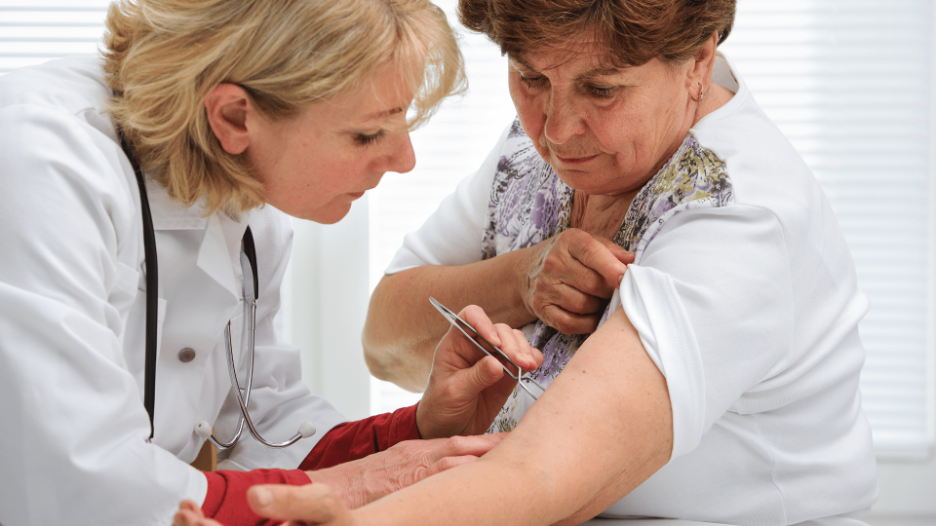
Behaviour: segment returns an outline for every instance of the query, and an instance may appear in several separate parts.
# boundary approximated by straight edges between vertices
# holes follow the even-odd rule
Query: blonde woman
[[[254,523],[259,519],[246,506],[245,493],[250,484],[328,482],[348,507],[356,507],[449,467],[472,461],[495,445],[497,437],[404,441],[484,432],[513,387],[495,360],[477,355],[466,340],[450,335],[441,341],[432,384],[420,405],[352,424],[301,385],[297,350],[277,342],[272,323],[292,239],[286,214],[323,223],[340,221],[356,198],[377,185],[385,171],[408,172],[415,162],[407,131],[427,118],[444,97],[462,87],[463,73],[455,39],[440,10],[425,0],[201,0],[120,0],[109,8],[104,59],[68,59],[14,72],[0,79],[0,177],[8,199],[0,211],[0,384],[0,523],[6,526],[80,524],[168,525],[180,500],[189,499],[206,515],[228,524]],[[541,358],[516,331],[492,324],[479,308],[469,308],[462,314],[524,367],[534,370]],[[214,430],[213,440],[228,447],[222,468],[237,470],[203,474],[188,465]],[[240,389],[231,389],[230,371],[238,372]]]

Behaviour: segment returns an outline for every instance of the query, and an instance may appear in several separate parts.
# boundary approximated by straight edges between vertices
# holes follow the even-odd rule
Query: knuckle
[[[504,323],[498,323],[494,325],[495,329],[499,332],[503,332],[505,333],[511,331],[512,329],[510,326]]]
[[[599,295],[604,287],[604,283],[601,277],[593,273],[589,273],[581,279],[579,284],[579,288],[581,291],[592,295]]]
[[[588,297],[582,294],[575,294],[568,300],[567,304],[569,308],[566,310],[579,314],[585,314],[590,312],[589,307],[590,307]]]
[[[467,463],[465,457],[448,457],[439,462],[439,471],[444,471]]]
[[[554,252],[550,252],[544,259],[542,264],[542,268],[540,273],[547,272],[552,272],[561,267],[562,263],[560,260],[560,256]]]
[[[461,451],[466,445],[466,438],[460,435],[456,435],[446,439],[448,440],[447,445],[449,450],[454,452]]]

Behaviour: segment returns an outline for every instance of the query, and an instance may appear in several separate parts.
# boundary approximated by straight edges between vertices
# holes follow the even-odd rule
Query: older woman
[[[243,495],[250,483],[326,481],[353,508],[436,472],[471,461],[494,445],[500,437],[400,443],[408,439],[484,433],[513,388],[495,359],[480,357],[467,341],[453,336],[441,342],[431,389],[418,406],[352,424],[300,383],[297,350],[279,342],[272,328],[291,237],[287,214],[323,223],[339,221],[361,194],[377,185],[385,171],[408,172],[415,162],[407,130],[424,119],[464,79],[455,39],[441,11],[426,0],[345,0],[338,2],[299,0],[122,0],[110,6],[104,59],[68,59],[14,72],[0,79],[0,177],[9,202],[0,209],[0,404],[0,522],[6,526],[80,524],[167,525],[180,500],[191,499],[207,514],[230,524],[256,523]],[[521,334],[505,326],[493,326],[476,307],[463,313],[519,362],[532,370],[540,362]],[[221,467],[248,471],[201,474],[189,465],[214,427],[215,442],[228,449]],[[299,426],[302,439],[285,449],[262,446],[289,440]],[[232,390],[228,371],[240,371],[239,389]]]
[[[429,359],[395,350],[438,338],[444,326],[425,305],[428,293],[454,306],[475,302],[497,319],[522,328],[545,359],[532,377],[550,386],[536,402],[519,390],[499,415],[495,428],[514,431],[481,461],[434,477],[350,513],[322,497],[326,488],[258,488],[252,495],[254,508],[267,516],[305,518],[326,524],[574,524],[594,515],[668,517],[744,525],[765,524],[854,525],[876,499],[875,468],[869,428],[861,410],[858,380],[864,354],[856,326],[867,309],[848,250],[823,192],[798,154],[760,110],[737,71],[717,50],[733,23],[733,0],[460,0],[463,23],[488,35],[509,56],[509,88],[519,114],[475,176],[465,181],[421,230],[409,236],[374,296],[366,337],[375,371],[393,371],[394,363],[423,365],[419,377],[396,379],[414,387],[424,378]]]

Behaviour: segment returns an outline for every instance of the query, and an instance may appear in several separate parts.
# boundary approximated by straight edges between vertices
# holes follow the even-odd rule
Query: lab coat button
[[[178,357],[181,362],[186,363],[190,362],[195,359],[196,354],[195,350],[191,348],[184,348],[178,352]]]

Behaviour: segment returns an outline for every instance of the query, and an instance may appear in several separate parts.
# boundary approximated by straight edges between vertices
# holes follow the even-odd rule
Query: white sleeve
[[[181,499],[204,496],[207,484],[203,475],[163,449],[146,442],[151,429],[137,383],[126,367],[121,340],[121,308],[135,296],[139,277],[135,269],[120,260],[122,241],[139,236],[135,197],[122,170],[130,167],[111,138],[64,112],[24,105],[0,108],[0,172],[5,198],[0,210],[0,414],[0,523],[5,525],[118,524],[163,525],[169,522]]]
[[[386,270],[385,274],[392,274],[423,265],[463,265],[479,261],[481,257],[481,243],[493,181],[510,128],[509,125],[477,171],[460,182],[455,191],[444,199],[438,208],[419,229],[406,235],[403,244]]]
[[[300,351],[295,347],[282,343],[275,334],[274,319],[281,304],[281,286],[291,251],[292,229],[288,216],[270,207],[255,211],[250,222],[257,248],[260,289],[257,315],[255,368],[252,392],[249,407],[251,416],[266,440],[273,442],[282,442],[292,437],[302,423],[308,421],[316,427],[316,434],[284,449],[271,449],[245,434],[227,458],[219,462],[219,469],[248,470],[262,468],[295,469],[329,430],[346,419],[323,398],[313,395],[301,379]],[[234,397],[231,393],[226,398],[215,427],[221,437],[232,437],[241,413]],[[238,370],[246,370],[247,364],[241,363]]]
[[[730,206],[722,208],[703,208],[681,212],[670,218],[647,248],[639,263],[629,267],[616,298],[635,327],[647,352],[666,378],[672,406],[674,439],[672,458],[691,452],[714,422],[739,401],[743,393],[763,380],[775,366],[789,356],[793,335],[793,296],[788,256],[781,226],[774,215],[760,208],[744,206]]]

